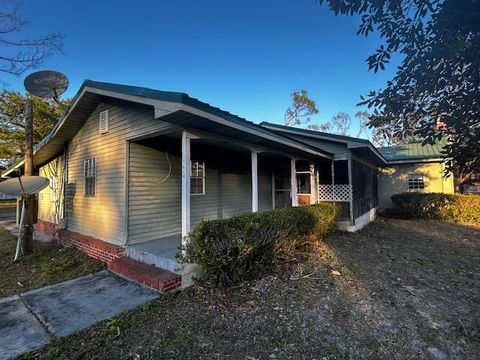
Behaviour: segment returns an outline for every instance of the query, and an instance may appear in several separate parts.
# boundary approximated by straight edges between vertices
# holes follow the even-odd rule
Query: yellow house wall
[[[428,163],[406,164],[394,165],[380,169],[378,178],[379,204],[379,209],[393,208],[394,206],[391,200],[391,195],[409,191],[408,186],[407,177],[409,173],[420,173],[424,175],[425,188],[422,190],[414,190],[420,192],[430,193],[434,192],[439,193],[454,193],[454,180],[452,174],[447,178],[443,178],[444,163],[440,162],[433,163]]]

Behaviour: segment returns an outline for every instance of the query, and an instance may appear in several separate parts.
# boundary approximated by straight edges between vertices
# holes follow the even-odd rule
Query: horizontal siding
[[[136,137],[168,129],[176,126],[153,118],[153,109],[122,102],[109,102],[99,104],[86,120],[84,124],[69,144],[68,159],[69,164],[66,203],[66,210],[69,230],[92,236],[116,244],[124,244],[126,239],[124,206],[125,202],[125,142],[127,138]],[[97,166],[96,195],[92,197],[84,197],[83,161],[92,157],[97,157]],[[98,112],[109,109],[109,132],[101,135],[98,130]]]
[[[63,217],[63,184],[62,180],[64,168],[64,156],[62,155],[54,159],[40,168],[39,171],[39,175],[48,179],[49,179],[49,185],[38,194],[38,219],[57,224]]]
[[[136,143],[130,143],[129,194],[129,242],[132,244],[150,241],[181,233],[181,159],[177,156],[170,155],[170,160],[172,164],[172,171],[166,182],[162,183],[168,173],[169,167],[165,157],[165,153]],[[191,157],[204,162],[206,166],[205,189],[205,195],[191,195],[190,213],[192,230],[201,220],[224,218],[251,211],[251,176],[250,169],[245,167],[245,160],[241,165],[237,165],[237,160],[244,160],[249,154],[227,155],[224,160],[216,151],[205,151],[197,152],[193,148]],[[259,180],[259,210],[271,209],[271,175],[260,175]]]
[[[216,169],[208,169],[208,164],[206,164],[207,169],[206,176],[206,188],[205,195],[191,195],[191,224],[192,230],[197,223],[204,220],[229,217],[251,211],[251,175],[247,173],[242,174],[224,173],[220,170]]]
[[[172,168],[169,176],[169,166],[165,153],[132,142],[130,146],[129,193],[129,211],[128,215],[129,239],[130,244],[145,242],[181,233],[181,158],[169,155]]]

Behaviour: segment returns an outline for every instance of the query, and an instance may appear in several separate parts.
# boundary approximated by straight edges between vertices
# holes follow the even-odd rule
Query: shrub
[[[337,206],[325,203],[304,207],[286,208],[241,215],[226,219],[212,220],[200,222],[190,235],[190,241],[186,248],[186,261],[197,263],[201,265],[204,277],[214,281],[217,285],[226,286],[237,284],[271,270],[279,259],[289,259],[295,251],[311,251],[314,241],[325,237],[333,228],[339,211]]]
[[[472,224],[480,225],[480,195],[474,195],[450,194],[434,193],[404,193],[392,195],[392,200],[396,206],[406,216],[410,218],[421,218],[440,219]]]

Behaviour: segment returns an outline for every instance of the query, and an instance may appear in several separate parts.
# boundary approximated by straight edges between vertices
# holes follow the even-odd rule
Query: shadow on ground
[[[377,221],[358,234],[337,233],[319,245],[316,253],[307,260],[291,264],[287,270],[239,288],[221,291],[198,285],[179,295],[170,295],[57,342],[44,350],[24,358],[160,359],[164,358],[197,359],[225,358],[240,359],[445,359],[475,359],[480,352],[479,316],[480,308],[480,230],[444,222],[393,219]]]

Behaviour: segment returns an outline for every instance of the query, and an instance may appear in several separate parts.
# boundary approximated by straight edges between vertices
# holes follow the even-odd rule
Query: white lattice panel
[[[319,185],[319,200],[325,201],[348,202],[352,200],[352,185],[344,184],[337,185]]]

